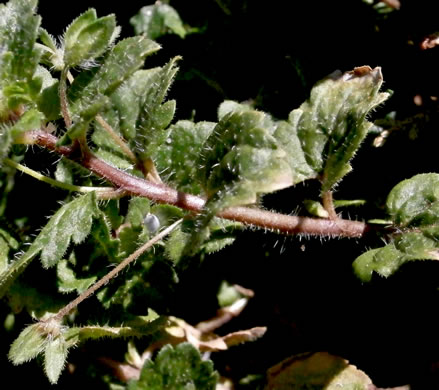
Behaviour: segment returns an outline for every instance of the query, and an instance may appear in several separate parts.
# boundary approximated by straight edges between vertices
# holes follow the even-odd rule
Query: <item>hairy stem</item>
[[[193,211],[197,213],[202,212],[205,204],[205,199],[178,191],[163,184],[158,184],[130,175],[111,166],[96,157],[91,153],[80,156],[75,155],[75,149],[67,147],[56,147],[57,137],[44,131],[33,131],[28,133],[26,139],[29,144],[37,144],[79,162],[83,166],[99,176],[106,179],[124,192],[134,195],[148,198],[157,202],[171,204],[186,210]],[[340,219],[333,220],[312,218],[286,215],[250,207],[231,207],[220,212],[218,216],[224,218],[241,222],[245,224],[276,231],[286,234],[306,234],[322,236],[357,237],[361,237],[371,228],[363,222]]]
[[[162,183],[162,181],[157,170],[155,165],[151,158],[148,158],[143,161],[143,165],[144,169],[147,173],[147,179],[148,179],[155,183]]]
[[[130,160],[132,163],[137,164],[137,160],[135,155],[134,154],[127,145],[126,143],[114,130],[105,120],[101,115],[96,115],[96,120],[104,129],[108,134],[116,143]]]
[[[64,316],[68,314],[83,301],[91,296],[100,288],[107,283],[126,267],[141,255],[152,247],[152,246],[172,232],[182,221],[182,218],[165,229],[139,248],[98,281],[63,308],[49,320],[61,321]]]
[[[64,68],[61,74],[59,87],[59,91],[61,111],[66,127],[67,128],[71,127],[72,123],[72,121],[70,115],[68,106],[67,91],[67,78],[69,73],[68,68]]]
[[[36,179],[51,185],[55,187],[74,192],[78,192],[85,193],[94,191],[98,193],[98,198],[100,194],[105,195],[116,192],[113,187],[100,187],[78,186],[66,183],[53,179],[42,174],[27,167],[12,160],[8,158],[4,158],[4,163]],[[120,197],[120,191],[117,191],[119,195]]]
[[[328,191],[322,194],[322,200],[324,209],[328,212],[329,218],[329,219],[334,220],[338,218],[336,214],[333,199],[333,195],[332,191]]]

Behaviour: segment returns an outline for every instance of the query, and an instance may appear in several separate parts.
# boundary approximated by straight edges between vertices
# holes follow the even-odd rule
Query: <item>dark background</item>
[[[393,96],[370,118],[379,120],[394,110],[399,123],[381,148],[372,147],[373,137],[368,138],[353,162],[354,171],[341,183],[335,195],[337,199],[367,199],[367,206],[345,210],[342,216],[362,219],[384,217],[383,206],[387,194],[396,183],[417,173],[437,171],[437,142],[438,102],[429,97],[438,95],[439,48],[423,51],[418,47],[424,37],[439,30],[439,21],[430,1],[402,1],[401,10],[383,15],[361,0],[338,1],[266,2],[251,0],[174,0],[169,3],[176,9],[185,23],[201,30],[183,39],[170,34],[159,39],[163,47],[160,53],[148,61],[146,66],[161,65],[174,55],[183,55],[180,71],[168,97],[177,99],[177,119],[215,120],[217,106],[225,99],[253,101],[256,107],[282,120],[306,99],[313,84],[336,69],[349,70],[358,65],[382,66],[386,89],[393,91]],[[200,269],[182,277],[181,288],[175,298],[175,314],[192,323],[208,318],[216,310],[215,293],[219,282],[224,279],[254,290],[256,295],[242,315],[227,326],[224,332],[258,326],[268,326],[268,333],[260,341],[213,355],[217,370],[237,380],[250,373],[263,373],[268,367],[293,354],[308,351],[327,351],[342,356],[366,372],[378,387],[392,387],[411,383],[413,389],[439,389],[438,369],[439,365],[438,319],[436,313],[438,306],[439,265],[432,262],[420,262],[406,265],[394,276],[386,280],[375,277],[369,285],[361,284],[352,273],[351,262],[366,249],[382,245],[381,238],[373,234],[361,240],[343,240],[284,238],[270,233],[243,232],[233,246],[204,261]],[[61,35],[70,21],[89,7],[96,7],[99,17],[114,12],[125,36],[134,34],[128,19],[150,2],[139,1],[111,2],[81,1],[63,3],[41,0],[39,7],[44,27],[55,36]],[[264,203],[266,207],[289,213],[300,208],[302,198],[318,197],[318,186],[311,183],[265,197]],[[63,375],[59,388],[75,387],[81,377]],[[117,348],[118,342],[98,343],[100,355]],[[79,351],[71,353],[78,363],[85,356]],[[38,370],[34,379],[48,385]],[[422,106],[414,103],[415,94],[422,97]]]

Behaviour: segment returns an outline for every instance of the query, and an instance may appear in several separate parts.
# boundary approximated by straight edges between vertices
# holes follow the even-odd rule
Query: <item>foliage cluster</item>
[[[217,336],[214,331],[240,313],[253,293],[241,287],[223,283],[218,293],[219,306],[223,306],[214,319],[192,326],[174,315],[179,312],[173,300],[182,280],[219,251],[232,244],[242,231],[251,227],[288,235],[362,238],[371,233],[385,239],[385,245],[363,252],[353,263],[353,271],[362,282],[369,282],[375,273],[389,278],[407,261],[439,259],[439,174],[431,173],[420,174],[396,184],[387,197],[385,219],[379,210],[376,218],[363,222],[340,218],[335,209],[363,203],[361,199],[334,199],[333,192],[352,169],[351,162],[367,135],[383,131],[369,120],[372,111],[389,98],[390,92],[381,92],[383,79],[380,67],[361,66],[344,73],[337,70],[314,85],[307,100],[282,121],[248,103],[226,100],[218,106],[216,122],[176,118],[177,101],[167,97],[182,58],[176,56],[160,66],[143,68],[161,47],[155,40],[170,32],[181,38],[198,31],[185,25],[173,7],[161,2],[143,8],[131,20],[136,36],[121,39],[114,14],[101,17],[91,8],[73,20],[59,41],[41,26],[41,17],[36,14],[37,0],[12,0],[0,6],[0,294],[6,308],[5,331],[17,333],[18,326],[34,321],[18,334],[7,355],[15,366],[40,357],[50,383],[58,383],[73,346],[90,345],[85,341],[110,337],[119,342],[129,338],[125,363],[105,360],[107,365],[117,368],[119,383],[107,378],[113,388],[142,389],[214,389],[220,379],[208,355],[263,336],[267,328],[258,326]],[[330,389],[341,382],[352,388],[367,389],[371,380],[344,360],[321,354],[296,357],[268,373],[266,388],[301,388],[322,375],[320,371],[303,378],[309,367],[330,366],[319,388]],[[18,216],[8,207],[20,177],[18,171],[53,187],[52,196],[63,203],[45,224]],[[300,200],[308,215],[298,216],[264,210],[264,196],[306,182],[317,183],[319,198]],[[35,162],[39,148],[53,153],[44,155],[43,170],[56,160],[56,167],[46,176],[24,165],[23,161]],[[39,196],[28,194],[34,203]]]

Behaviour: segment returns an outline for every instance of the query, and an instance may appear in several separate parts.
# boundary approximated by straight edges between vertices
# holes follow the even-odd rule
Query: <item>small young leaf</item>
[[[392,189],[387,200],[387,209],[395,225],[403,231],[394,236],[391,243],[383,248],[373,249],[359,256],[353,263],[354,270],[358,277],[364,281],[369,281],[374,271],[383,276],[387,277],[394,273],[406,262],[416,260],[439,260],[439,230],[438,226],[439,220],[439,174],[430,173],[417,175],[410,179],[402,181]]]
[[[175,57],[167,64],[161,68],[153,69],[148,76],[148,83],[142,95],[140,102],[140,111],[137,126],[136,142],[137,150],[142,159],[150,157],[154,158],[158,149],[167,138],[167,133],[163,131],[170,123],[173,117],[175,109],[175,102],[167,102],[162,104],[178,69],[175,64],[181,57]]]
[[[303,203],[307,211],[312,215],[322,218],[328,218],[329,214],[328,213],[320,202],[308,199],[304,199]]]
[[[68,26],[64,35],[64,45],[67,50],[70,48],[74,47],[77,41],[78,36],[82,30],[97,20],[96,10],[91,8],[73,20],[71,24]]]
[[[63,369],[64,368],[68,353],[68,349],[67,344],[63,336],[59,336],[53,339],[49,338],[47,341],[46,346],[44,352],[45,356],[44,363],[44,369],[47,376],[51,384],[56,384]]]
[[[73,67],[91,60],[103,54],[111,43],[111,40],[116,27],[115,15],[108,15],[108,16],[97,19],[91,22],[82,19],[82,26],[79,26],[78,20],[80,17],[70,27],[66,34],[64,58],[65,65],[69,67]],[[73,33],[67,34],[73,25],[75,32]],[[83,16],[88,14],[86,12]]]
[[[434,224],[439,222],[439,174],[432,173],[420,174],[401,182],[393,188],[388,197],[387,202],[387,208],[389,213],[396,224],[402,227],[411,226],[420,226]]]
[[[156,43],[141,36],[139,37],[133,37],[122,40],[115,45],[89,85],[83,94],[96,92],[108,95],[115,91],[117,87],[143,65],[145,58],[159,50],[160,46]]]
[[[47,337],[41,329],[40,330],[41,324],[34,324],[27,327],[22,331],[18,337],[12,344],[8,355],[13,364],[18,365],[29,361],[33,359],[44,350],[47,342]]]
[[[211,390],[215,389],[218,378],[218,374],[213,369],[213,365],[211,361],[203,361],[198,351],[190,343],[181,343],[174,348],[170,344],[163,347],[154,361],[147,360],[143,368],[139,380],[130,382],[128,386],[128,390],[160,390],[183,389]]]
[[[156,2],[154,5],[146,6],[141,9],[138,14],[131,18],[130,22],[134,29],[136,35],[144,34],[149,38],[154,40],[167,33],[171,32],[178,35],[182,38],[184,38],[187,32],[176,10],[167,4],[159,2]]]

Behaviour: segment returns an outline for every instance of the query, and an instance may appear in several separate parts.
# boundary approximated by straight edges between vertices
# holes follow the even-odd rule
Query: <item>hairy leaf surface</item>
[[[382,82],[382,76],[380,68],[361,67],[346,73],[336,72],[318,83],[313,88],[309,99],[298,108],[290,113],[289,123],[292,127],[291,154],[291,158],[299,157],[298,162],[289,162],[296,165],[305,177],[313,172],[321,174],[323,192],[328,191],[346,174],[351,170],[350,161],[366,136],[371,124],[366,119],[367,114],[378,105],[387,99],[388,94],[379,92]],[[282,138],[288,142],[285,132],[289,129],[281,129]],[[302,151],[300,153],[294,134],[299,138]],[[304,157],[309,168],[303,162]]]
[[[416,260],[439,260],[439,174],[430,173],[417,175],[410,179],[402,181],[392,189],[387,200],[387,210],[399,232],[394,235],[390,243],[385,247],[371,250],[358,257],[353,264],[354,269],[359,278],[365,281],[371,280],[373,271],[387,278],[398,270],[405,262]]]
[[[7,271],[0,276],[0,296],[3,296],[12,283],[24,270],[37,254],[41,253],[41,259],[43,266],[47,268],[56,264],[64,255],[71,241],[77,244],[81,243],[87,236],[90,232],[92,224],[93,217],[99,214],[94,193],[90,193],[77,198],[60,208],[52,217],[48,223],[42,230],[30,247],[20,258],[10,265]]]
[[[25,328],[11,346],[9,353],[9,359],[16,365],[18,365],[29,361],[33,359],[44,350],[47,342],[47,338],[45,334],[41,331],[40,324],[34,324]]]
[[[170,131],[168,137],[158,150],[156,160],[156,164],[159,171],[162,172],[167,182],[174,184],[177,189],[194,194],[203,194],[203,189],[201,184],[197,178],[200,167],[200,156],[202,147],[206,140],[211,134],[215,126],[214,122],[202,122],[194,123],[190,121],[180,121],[170,127]]]
[[[63,336],[59,336],[51,339],[48,339],[45,347],[44,354],[44,369],[47,376],[51,384],[56,384],[63,369],[65,365],[68,353],[68,347],[66,342]]]
[[[130,23],[132,24],[137,35],[144,34],[149,38],[154,40],[169,32],[179,35],[183,39],[186,34],[186,30],[176,10],[166,3],[157,2],[153,5],[142,7],[139,13],[130,19]]]
[[[4,110],[8,107],[15,108],[21,103],[33,102],[41,87],[41,80],[33,80],[34,75],[41,54],[38,48],[35,47],[35,43],[38,36],[38,30],[41,20],[40,16],[35,15],[37,0],[12,0],[0,8],[0,119],[4,114]],[[6,101],[2,100],[6,97]]]
[[[129,390],[160,390],[183,389],[195,389],[206,390],[215,389],[218,375],[214,370],[212,362],[202,360],[199,352],[190,343],[182,343],[174,347],[167,345],[161,349],[154,361],[147,360],[143,368],[139,380],[131,382],[128,387]]]
[[[116,21],[114,15],[110,15],[97,19],[95,9],[90,9],[74,20],[67,30],[64,37],[64,61],[66,66],[72,67],[93,59],[103,54],[111,43],[114,32],[116,28]]]
[[[114,46],[106,58],[99,70],[91,74],[89,81],[85,78],[80,78],[71,85],[74,92],[72,104],[70,108],[73,115],[74,126],[65,134],[59,143],[63,144],[80,136],[86,129],[95,116],[105,108],[111,105],[108,97],[128,78],[138,69],[142,66],[145,58],[155,52],[159,49],[159,45],[152,41],[141,36],[124,39]]]

